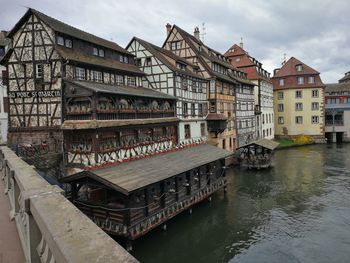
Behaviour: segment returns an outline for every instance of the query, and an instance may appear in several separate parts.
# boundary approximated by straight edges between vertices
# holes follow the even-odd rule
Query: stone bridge
[[[0,189],[4,190],[0,195],[0,263],[14,262],[43,263],[81,263],[90,262],[107,263],[111,262],[132,263],[139,262],[134,258],[116,242],[105,233],[63,196],[63,192],[61,188],[49,184],[37,173],[34,167],[26,163],[7,147],[1,146],[0,151]]]

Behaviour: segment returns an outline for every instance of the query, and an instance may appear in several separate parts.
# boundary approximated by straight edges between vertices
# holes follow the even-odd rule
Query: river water
[[[206,201],[194,207],[191,215],[185,212],[171,220],[168,224],[167,232],[157,229],[148,234],[135,242],[132,254],[143,263],[152,262],[156,263],[219,262],[266,262],[270,263],[279,262],[287,263],[292,262],[350,262],[350,144],[334,145],[316,145],[277,151],[274,160],[274,167],[268,170],[252,171],[236,168],[228,170],[227,175],[229,183],[227,194],[220,191],[213,195],[212,203]]]

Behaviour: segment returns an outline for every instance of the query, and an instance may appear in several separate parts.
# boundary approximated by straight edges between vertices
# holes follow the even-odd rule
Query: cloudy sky
[[[31,7],[74,26],[107,39],[112,40],[125,47],[128,42],[134,35],[158,45],[162,44],[165,38],[165,23],[176,24],[192,34],[195,25],[201,27],[205,21],[205,43],[218,51],[225,52],[232,44],[240,42],[243,36],[244,47],[250,54],[262,62],[267,70],[271,72],[275,68],[280,66],[286,52],[287,58],[294,56],[321,72],[324,83],[335,82],[343,76],[346,71],[350,71],[350,0],[296,0],[292,1],[282,0],[230,0],[185,1],[151,0],[62,0],[58,1],[40,0],[0,0],[0,29],[9,30],[25,12],[27,7]]]

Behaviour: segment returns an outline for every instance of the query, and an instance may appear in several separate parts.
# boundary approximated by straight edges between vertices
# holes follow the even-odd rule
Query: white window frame
[[[57,44],[61,46],[64,46],[65,42],[63,37],[61,36],[57,36]]]
[[[312,116],[311,119],[311,123],[314,124],[318,124],[319,122],[319,116]]]
[[[303,117],[301,116],[296,116],[295,119],[295,123],[298,124],[303,124]]]
[[[75,70],[75,78],[79,80],[86,80],[86,73],[85,69],[80,67],[76,67]]]
[[[319,97],[319,92],[316,88],[316,90],[312,90],[312,97],[315,97],[313,98],[318,97]]]

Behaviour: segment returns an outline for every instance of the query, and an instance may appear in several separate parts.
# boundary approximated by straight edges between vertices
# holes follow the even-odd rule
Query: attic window
[[[64,38],[61,36],[57,36],[57,44],[63,46],[64,46]]]
[[[104,50],[103,49],[99,49],[99,55],[100,57],[104,57],[105,55]]]
[[[240,60],[240,58],[236,58],[236,62],[239,62]]]
[[[182,70],[185,70],[186,69],[186,65],[182,63],[178,62],[176,62],[176,67]]]
[[[298,64],[297,66],[296,64],[296,70],[298,71],[302,71],[303,69],[303,68],[302,64]]]
[[[65,39],[65,46],[68,48],[72,48],[72,40],[70,39]]]
[[[151,66],[152,65],[152,61],[151,57],[147,57],[145,60],[145,65],[147,66]]]
[[[179,41],[174,41],[170,43],[171,50],[176,50],[181,48],[181,42]]]
[[[93,50],[93,55],[98,56],[98,48],[94,47]]]

